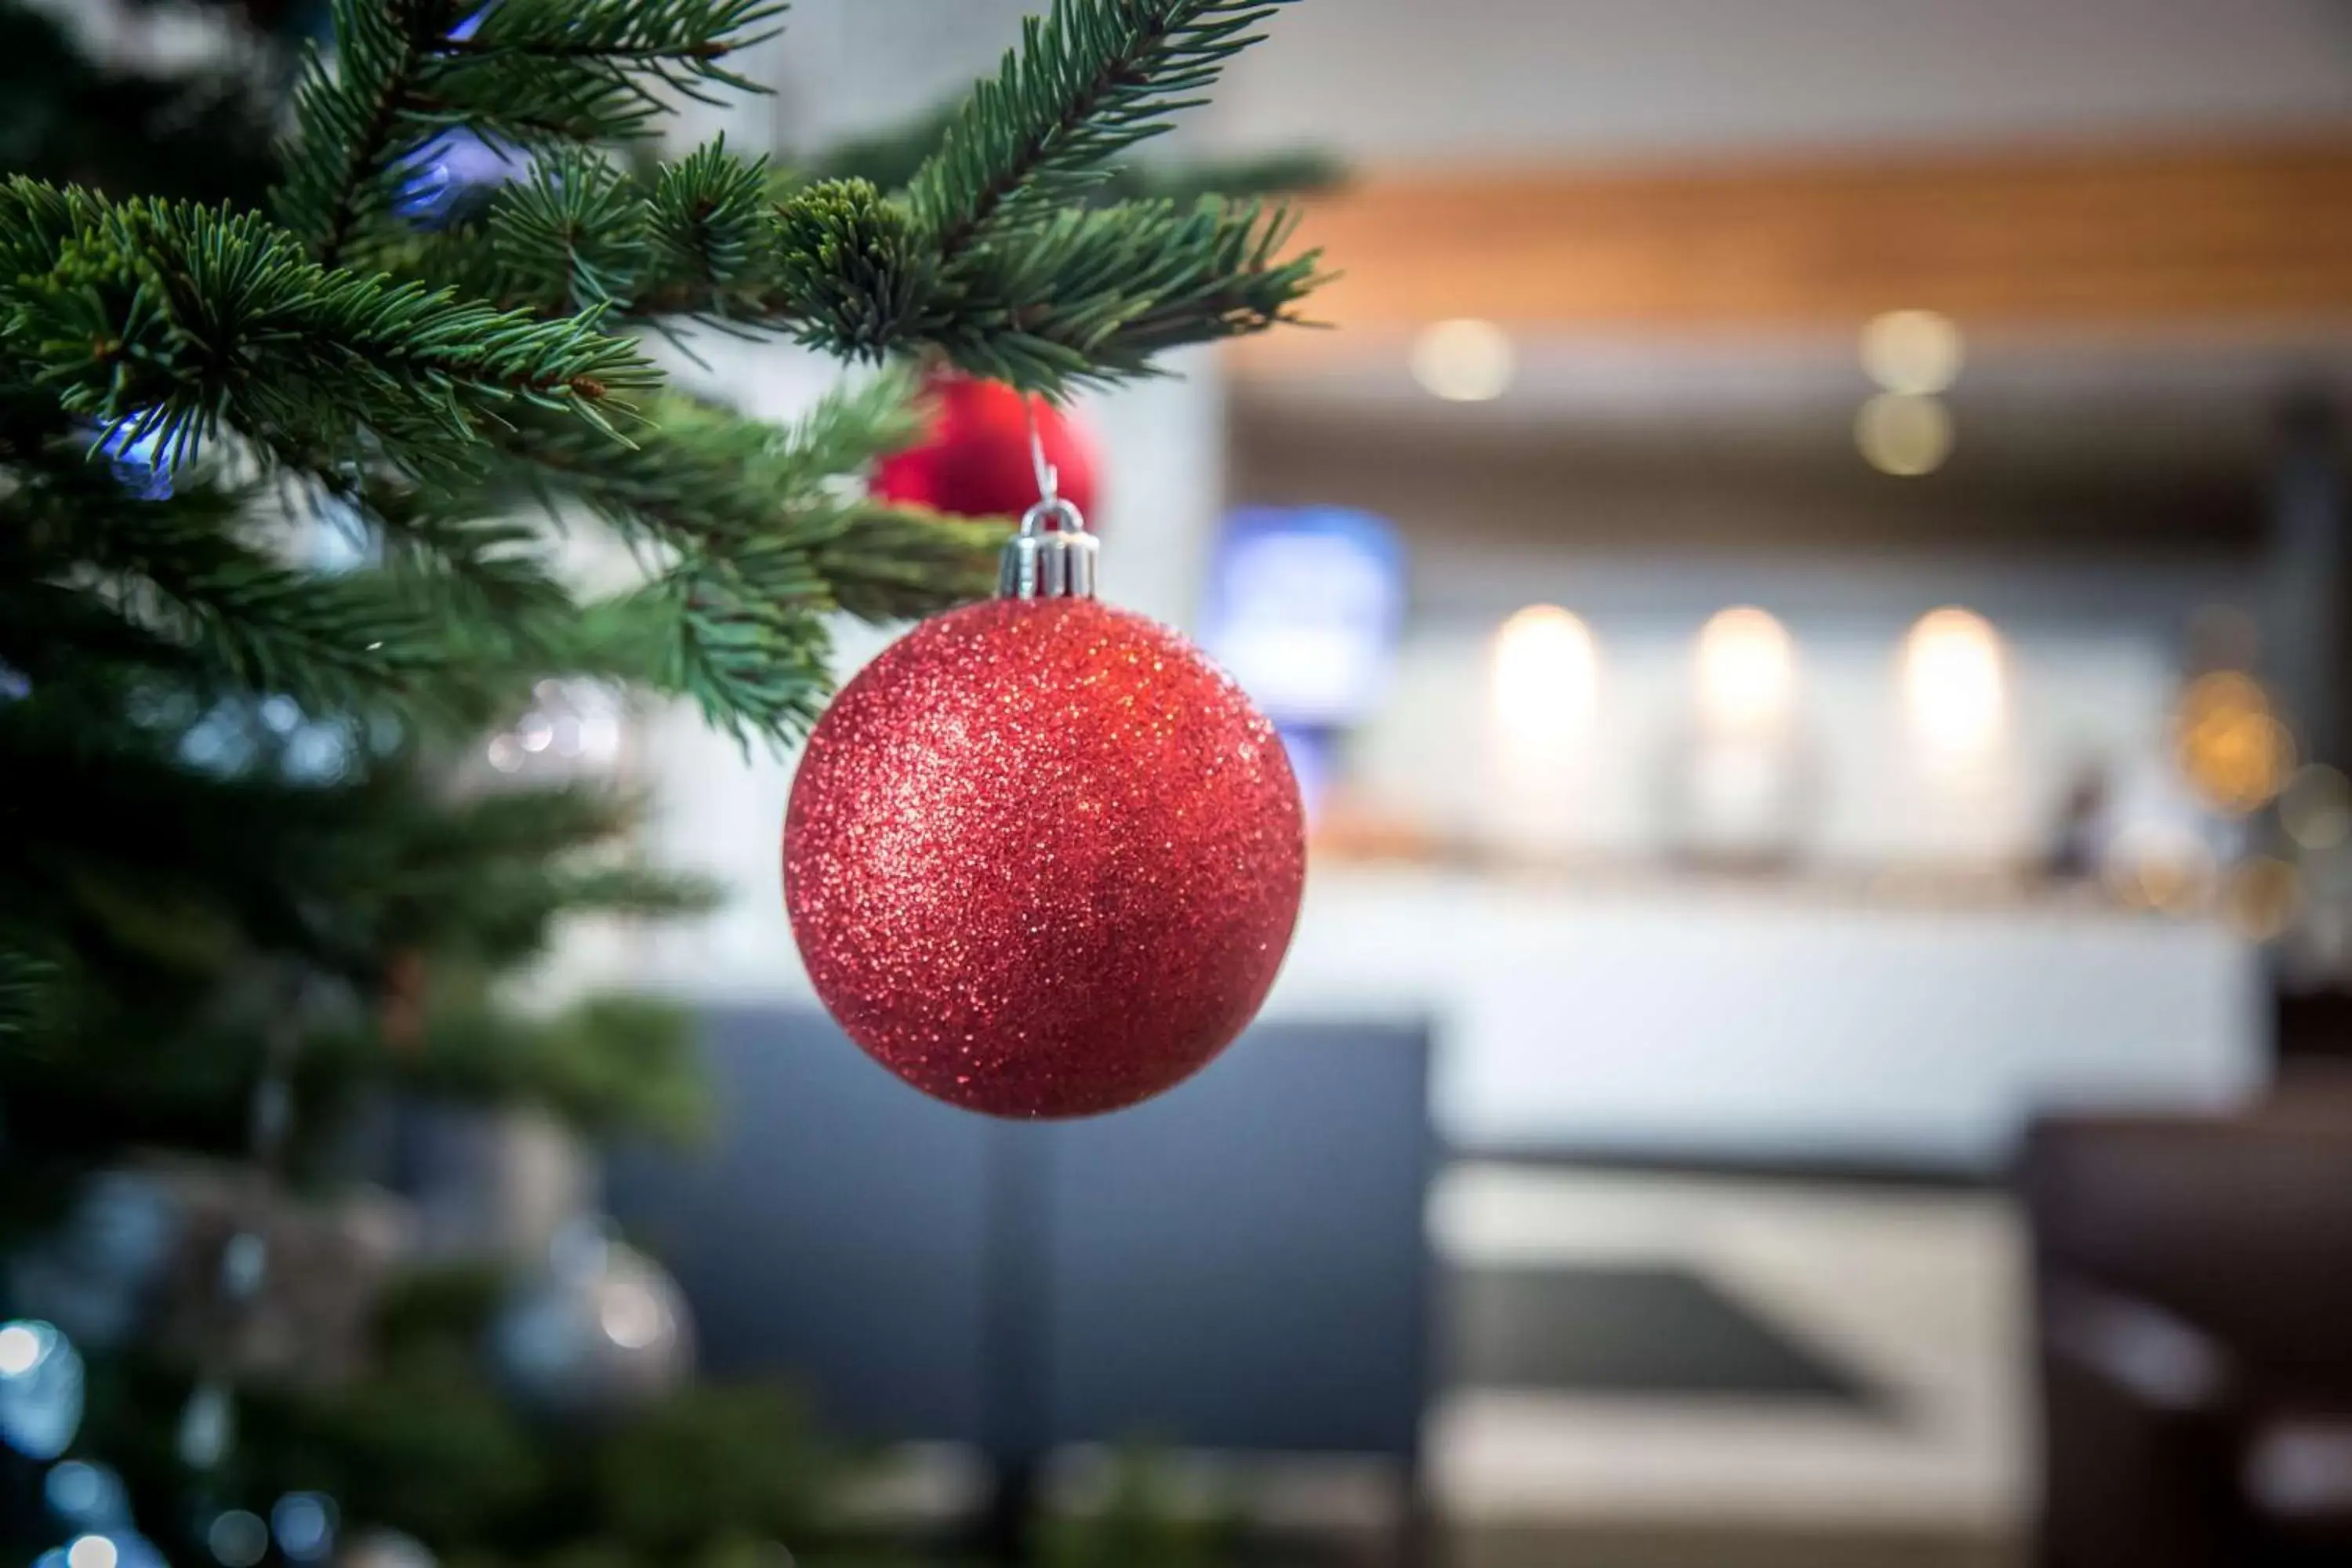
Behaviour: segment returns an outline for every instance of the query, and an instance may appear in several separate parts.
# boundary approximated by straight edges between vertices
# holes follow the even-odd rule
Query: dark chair
[[[2326,1082],[2286,1091],[2266,1105],[2234,1117],[2055,1118],[2030,1133],[2021,1174],[2035,1256],[2044,1451],[2039,1568],[2252,1568],[2352,1561],[2352,1091]]]
[[[1423,1215],[1434,1152],[1426,1112],[1428,1043],[1421,1028],[1344,1025],[1260,1026],[1195,1079],[1148,1105],[1104,1120],[1010,1125],[946,1108],[898,1083],[814,1012],[741,1009],[709,1014],[705,1049],[724,1124],[712,1146],[686,1158],[623,1152],[608,1166],[610,1206],[670,1262],[693,1309],[707,1368],[719,1375],[782,1373],[803,1382],[835,1428],[864,1437],[968,1441],[987,1449],[1003,1473],[1024,1481],[1053,1446],[1138,1438],[1204,1448],[1365,1454],[1394,1458],[1412,1496],[1428,1373],[1430,1261]]]

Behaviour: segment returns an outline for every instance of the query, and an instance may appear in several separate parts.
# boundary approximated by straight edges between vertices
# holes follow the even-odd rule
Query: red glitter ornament
[[[877,498],[970,517],[1018,516],[1037,499],[1029,432],[1032,415],[1045,458],[1057,469],[1059,494],[1085,513],[1095,506],[1097,463],[1092,441],[1070,417],[1042,398],[1027,397],[1003,384],[945,373],[927,379],[925,392],[932,415],[922,444],[880,461],[868,488]]]
[[[1297,788],[1278,738],[1240,689],[1177,632],[1086,597],[990,600],[929,620],[886,650],[838,695],[812,734],[791,794],[783,840],[784,891],[795,937],[821,1000],[861,1047],[914,1087],[957,1105],[1009,1118],[1070,1118],[1124,1108],[1169,1089],[1215,1058],[1255,1015],[1274,978],[1295,923],[1303,881],[1305,828]]]

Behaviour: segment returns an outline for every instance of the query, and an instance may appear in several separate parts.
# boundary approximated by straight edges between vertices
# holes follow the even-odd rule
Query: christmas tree
[[[689,911],[705,892],[627,854],[638,803],[592,767],[621,692],[684,698],[747,746],[792,742],[825,701],[830,618],[904,619],[982,592],[1003,529],[872,500],[862,476],[919,428],[906,363],[948,365],[1047,396],[1149,374],[1160,353],[1277,323],[1317,280],[1276,204],[1202,195],[1122,164],[1253,38],[1263,0],[1058,0],[955,111],[914,137],[844,152],[836,174],[793,169],[717,143],[661,162],[648,153],[671,102],[757,89],[734,64],[784,17],[764,0],[333,0],[324,38],[295,47],[306,7],[247,0],[209,7],[222,46],[191,70],[97,63],[71,13],[0,8],[11,177],[0,194],[0,1317],[8,1550],[28,1558],[86,1533],[119,1560],[303,1561],[328,1552],[315,1513],[334,1499],[349,1558],[478,1563],[737,1563],[817,1530],[824,1469],[785,1399],[760,1390],[668,1390],[575,1420],[484,1377],[481,1337],[507,1287],[473,1270],[421,1268],[372,1241],[366,1205],[345,1192],[354,1113],[390,1094],[542,1106],[587,1132],[688,1131],[698,1109],[683,1020],[642,1001],[596,996],[551,1013],[518,1005],[509,980],[567,916]],[[763,334],[869,365],[790,429],[667,388],[644,340],[691,329]],[[583,534],[618,542],[632,580],[584,587],[558,548]]]

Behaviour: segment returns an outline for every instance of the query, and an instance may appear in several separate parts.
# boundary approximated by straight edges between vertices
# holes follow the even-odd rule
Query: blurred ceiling
[[[1587,334],[1518,339],[1511,384],[1489,403],[1441,403],[1414,382],[1400,352],[1338,355],[1279,376],[1243,378],[1233,389],[1233,493],[1245,500],[1351,503],[1394,515],[1430,514],[1465,532],[1523,532],[1603,546],[1810,544],[1895,550],[1958,544],[2102,552],[2125,542],[2146,550],[2242,556],[2258,545],[2265,526],[2264,496],[2288,409],[2314,393],[2352,399],[2352,333],[2257,339],[2185,334],[2159,340],[2088,336],[1975,341],[1946,402],[1955,435],[1949,460],[1922,478],[1874,473],[1856,451],[1854,418],[1873,388],[1851,340],[1815,333],[1692,337]]]
[[[2343,126],[2352,120],[2352,7],[2333,0],[1305,0],[1272,23],[1267,42],[1241,59],[1199,121],[1204,139],[1225,147],[1310,142],[1366,166],[1627,163],[1777,151],[2234,133]]]

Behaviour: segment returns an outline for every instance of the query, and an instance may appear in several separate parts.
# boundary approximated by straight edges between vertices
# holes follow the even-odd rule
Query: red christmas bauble
[[[1304,814],[1279,739],[1236,685],[1172,629],[1089,599],[989,600],[931,619],[887,649],[842,689],[812,733],[791,794],[783,838],[783,889],[795,938],[821,1000],[859,1046],[910,1085],[961,1107],[1013,1118],[1073,1118],[1127,1107],[1169,1089],[1213,1059],[1253,1017],[1273,980],[1296,921],[1304,876]]]
[[[1042,398],[1029,397],[1003,384],[959,375],[939,375],[927,381],[925,391],[933,413],[921,444],[884,459],[877,467],[870,489],[878,498],[969,517],[1019,516],[1039,499],[1029,437],[1029,419],[1034,413],[1040,445],[1057,471],[1057,492],[1090,517],[1096,503],[1096,461],[1091,441],[1067,416]]]

